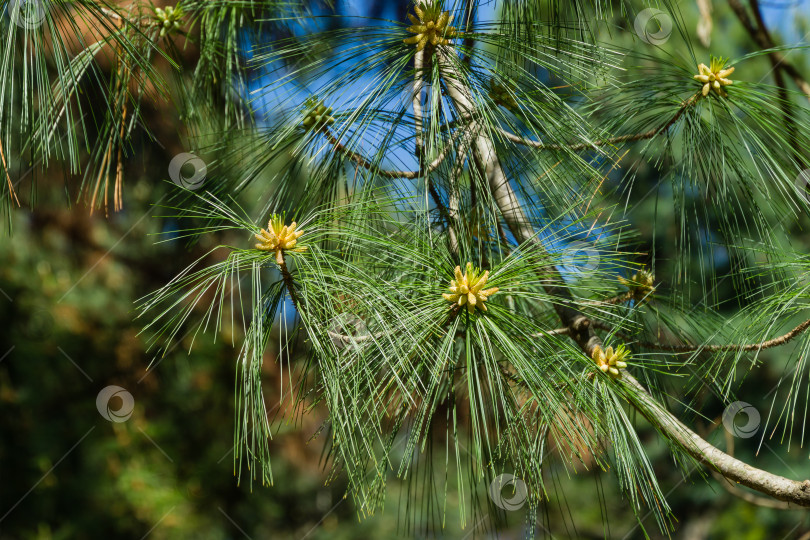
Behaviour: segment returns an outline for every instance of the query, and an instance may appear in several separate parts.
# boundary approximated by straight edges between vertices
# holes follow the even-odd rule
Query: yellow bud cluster
[[[423,4],[417,4],[414,8],[416,16],[408,14],[408,17],[412,24],[405,30],[416,35],[402,40],[407,44],[415,44],[417,51],[421,51],[429,44],[433,46],[444,45],[449,45],[449,38],[454,38],[457,33],[456,29],[448,23],[453,19],[448,11],[442,11],[434,6],[427,7]]]
[[[726,60],[712,56],[709,67],[702,63],[698,65],[699,73],[693,76],[694,79],[703,84],[702,91],[702,96],[707,96],[710,91],[714,91],[718,95],[722,97],[728,97],[724,86],[732,85],[733,81],[727,78],[730,75],[735,71],[735,67],[725,68]]]
[[[480,275],[478,270],[473,268],[472,263],[467,263],[465,271],[462,275],[460,266],[455,266],[454,275],[455,279],[451,280],[449,288],[450,292],[442,295],[445,300],[455,303],[459,306],[467,305],[468,313],[474,314],[476,306],[483,311],[487,311],[485,303],[488,298],[498,292],[499,288],[495,287],[489,289],[483,290],[489,278],[489,270]]]
[[[283,218],[275,215],[270,218],[267,229],[261,229],[260,233],[255,235],[255,238],[261,242],[255,244],[256,249],[263,251],[274,251],[276,256],[276,260],[279,265],[284,264],[283,252],[288,251],[301,252],[306,251],[307,247],[296,247],[297,242],[303,233],[301,230],[296,231],[297,223],[293,222],[288,226],[283,224]]]
[[[604,350],[599,346],[595,347],[592,352],[592,358],[596,363],[600,370],[615,378],[621,377],[621,373],[619,370],[627,367],[625,360],[629,355],[629,351],[625,349],[623,344],[617,347],[615,351],[611,345]]]

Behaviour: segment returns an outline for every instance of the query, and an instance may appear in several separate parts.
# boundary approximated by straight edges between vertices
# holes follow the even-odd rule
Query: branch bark
[[[619,382],[629,390],[628,397],[632,403],[666,438],[675,443],[687,453],[701,463],[716,471],[726,478],[782,501],[804,507],[810,507],[810,480],[798,481],[779,476],[751,466],[725,453],[713,446],[688,428],[684,424],[657,402],[635,378],[625,372]]]
[[[803,508],[787,502],[757,495],[742,488],[737,484],[724,477],[715,470],[710,470],[711,474],[724,490],[735,497],[740,499],[753,505],[769,508],[783,510],[801,510]],[[725,431],[726,453],[731,456],[734,457],[734,436],[727,430]],[[699,429],[699,433],[704,439],[720,425],[722,425],[722,417],[715,420],[709,430]]]
[[[423,115],[422,96],[424,85],[424,50],[420,50],[415,53],[414,58],[414,94],[412,100],[412,105],[414,112],[415,136],[415,152],[420,164],[420,170],[424,154],[424,148],[422,140],[423,124]]]

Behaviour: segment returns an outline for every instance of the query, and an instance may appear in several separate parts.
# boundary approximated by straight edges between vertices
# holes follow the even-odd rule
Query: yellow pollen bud
[[[465,268],[465,272],[462,274],[460,266],[456,266],[454,270],[455,279],[451,280],[449,288],[450,292],[442,295],[444,299],[460,306],[467,305],[468,313],[473,314],[477,308],[483,311],[488,311],[485,303],[490,296],[498,292],[499,288],[496,287],[484,290],[483,288],[486,284],[489,278],[489,270],[480,275],[477,270],[472,266],[472,263],[468,263]]]
[[[255,244],[255,248],[261,251],[271,251],[275,253],[276,262],[280,265],[284,264],[284,259],[283,255],[284,251],[302,252],[306,251],[306,247],[297,247],[297,241],[302,236],[304,231],[300,230],[296,231],[297,223],[293,222],[288,226],[283,224],[283,218],[275,215],[269,219],[267,229],[262,229],[254,236],[260,242]]]

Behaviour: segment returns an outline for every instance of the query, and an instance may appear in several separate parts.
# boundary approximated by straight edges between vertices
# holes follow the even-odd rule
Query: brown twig
[[[449,224],[450,222],[450,215],[449,211],[441,199],[440,195],[436,189],[435,185],[432,180],[428,177],[427,182],[428,190],[430,195],[437,207],[443,219]]]
[[[294,306],[300,315],[301,312],[301,303],[297,291],[295,290],[293,277],[290,273],[286,264],[286,259],[282,252],[281,262],[279,266],[285,286],[287,289]]]
[[[640,346],[647,348],[683,353],[689,353],[697,351],[715,352],[726,351],[756,351],[775,347],[783,345],[789,342],[810,328],[810,319],[803,322],[784,335],[765,341],[756,343],[744,344],[704,345],[667,345],[651,342],[635,342]],[[610,327],[598,321],[594,321],[595,326],[603,329],[610,330]],[[634,340],[625,334],[617,333],[616,335],[625,340],[630,341]]]
[[[559,150],[566,149],[576,151],[595,147],[624,142],[631,142],[650,139],[666,131],[677,122],[677,121],[689,107],[695,104],[702,96],[703,94],[697,93],[682,103],[680,107],[673,117],[666,123],[661,126],[642,133],[622,135],[605,139],[595,141],[591,143],[563,144],[545,144],[541,142],[530,140],[511,133],[498,127],[497,132],[512,142],[538,149],[551,150]]]
[[[622,304],[623,303],[634,299],[638,299],[639,294],[634,291],[629,291],[619,295],[602,300],[583,301],[583,304],[591,306],[610,305]]]
[[[6,177],[11,198],[17,202],[18,208],[20,205],[20,203],[13,186],[10,176],[8,172],[8,167],[2,143],[2,140],[0,140],[0,158],[4,171]]]
[[[96,4],[99,12],[108,18],[114,20],[122,26],[127,25],[137,26],[143,28],[147,28],[157,26],[158,24],[154,17],[148,15],[140,17],[132,18],[125,17],[112,9]]]
[[[746,11],[744,6],[737,0],[728,0],[729,5],[735,13],[743,26],[759,46],[763,49],[773,49],[775,45],[764,27],[759,27],[753,24]],[[785,71],[794,81],[799,88],[806,96],[810,101],[810,83],[807,82],[795,66],[786,61],[785,55],[778,51],[767,51],[770,57],[775,69],[780,69]]]
[[[538,333],[532,335],[531,337],[538,338],[561,335],[569,335],[571,330],[571,329],[567,327],[562,327],[564,328],[559,328],[547,331],[542,331]]]
[[[787,134],[790,141],[790,150],[797,164],[804,168],[804,161],[798,149],[800,148],[797,142],[797,132],[794,119],[793,106],[789,96],[784,76],[777,59],[773,56],[769,55],[774,74],[774,79],[779,92],[780,104]],[[773,40],[762,16],[758,0],[750,0],[750,4],[757,26],[759,32],[761,32],[766,42],[773,44]]]
[[[384,177],[391,178],[415,179],[429,174],[436,170],[442,163],[450,152],[456,138],[460,137],[466,130],[471,128],[461,128],[452,136],[450,140],[437,157],[424,168],[417,171],[393,170],[387,170],[381,168],[360,154],[349,149],[344,145],[329,131],[327,127],[323,126],[320,130],[326,137],[329,143],[339,152],[358,165],[366,169],[374,172]]]

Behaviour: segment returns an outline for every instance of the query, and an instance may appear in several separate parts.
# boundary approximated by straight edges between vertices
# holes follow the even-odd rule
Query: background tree
[[[652,13],[632,4],[528,2],[505,3],[494,11],[478,3],[412,6],[410,21],[371,20],[347,30],[312,6],[249,2],[185,2],[172,10],[75,2],[8,6],[4,83],[3,162],[62,163],[85,176],[75,193],[95,208],[120,209],[127,156],[137,155],[155,96],[171,97],[194,153],[169,164],[169,176],[191,189],[152,201],[169,208],[182,232],[169,238],[224,236],[228,242],[142,301],[148,335],[171,351],[183,338],[196,336],[196,311],[222,335],[246,327],[238,368],[236,464],[243,477],[269,482],[273,411],[264,398],[268,342],[277,341],[281,409],[298,423],[323,410],[326,462],[364,516],[381,508],[392,475],[406,480],[404,512],[418,528],[446,525],[448,512],[458,512],[459,523],[479,527],[526,494],[528,532],[545,527],[535,514],[573,495],[560,486],[559,472],[599,469],[612,473],[624,499],[591,498],[606,523],[623,510],[656,517],[661,532],[675,525],[643,438],[648,424],[659,432],[685,473],[698,465],[779,501],[806,507],[810,492],[804,473],[776,474],[745,466],[686,427],[715,419],[705,401],[735,402],[739,379],[777,346],[790,374],[773,393],[774,412],[765,419],[789,440],[804,425],[801,400],[806,354],[806,256],[786,248],[806,216],[806,100],[784,80],[802,89],[803,79],[784,48],[776,49],[757,6],[728,5],[761,49],[729,62],[693,51],[688,27],[676,5]],[[635,226],[630,215],[649,197],[648,179],[672,206]],[[774,87],[741,77],[760,58],[777,72]],[[506,472],[516,476],[517,498],[498,490]],[[8,205],[18,203],[11,167],[5,167]],[[733,433],[736,404],[719,417]],[[186,31],[199,52],[176,49]],[[731,484],[731,492],[760,503],[764,500]],[[725,315],[730,298],[741,308]]]

